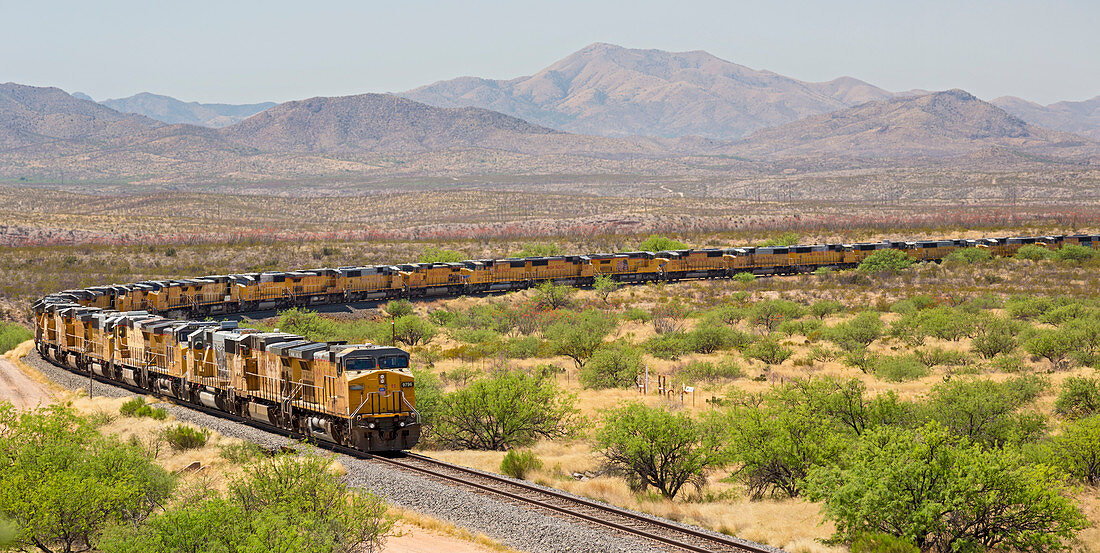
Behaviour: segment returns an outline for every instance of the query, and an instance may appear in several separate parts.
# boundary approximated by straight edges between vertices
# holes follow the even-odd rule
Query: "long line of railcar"
[[[855,266],[878,250],[900,250],[916,260],[938,261],[962,248],[986,248],[994,255],[1011,255],[1027,244],[1056,249],[1068,243],[1100,249],[1100,235],[1045,236],[702,249],[474,260],[452,263],[418,263],[224,275],[101,286],[52,293],[34,303],[35,339],[40,353],[74,370],[138,386],[154,393],[226,411],[264,423],[365,451],[410,449],[420,438],[420,416],[415,407],[415,384],[409,368],[408,353],[393,347],[314,342],[297,335],[237,328],[234,323],[196,320],[216,315],[381,299],[456,295],[522,289],[547,281],[585,287],[601,276],[627,283],[732,277],[738,273],[783,274]]]

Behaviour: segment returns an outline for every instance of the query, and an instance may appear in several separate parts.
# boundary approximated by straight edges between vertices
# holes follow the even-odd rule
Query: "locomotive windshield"
[[[379,359],[380,368],[391,369],[408,368],[408,357],[403,355],[395,355],[393,356],[384,356]]]
[[[345,370],[350,371],[354,371],[373,370],[375,367],[375,359],[368,357],[364,358],[354,358],[345,360]]]

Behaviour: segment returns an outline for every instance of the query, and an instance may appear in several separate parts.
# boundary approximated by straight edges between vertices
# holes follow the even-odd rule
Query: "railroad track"
[[[312,438],[290,430],[261,423],[223,411],[154,394],[162,399],[192,410],[249,426],[264,431],[308,442],[319,447],[356,458],[375,461],[486,493],[497,495],[512,502],[549,511],[560,517],[565,516],[621,533],[651,541],[673,550],[700,553],[784,553],[781,549],[763,546],[681,525],[664,519],[646,515],[526,482],[468,468],[413,453],[406,452],[399,457],[389,457],[366,453],[352,448]],[[148,390],[77,370],[53,359],[42,357],[45,361],[65,370],[90,378],[99,383],[145,395],[153,393]]]
[[[725,552],[774,553],[781,550],[765,547],[681,525],[655,517],[645,515],[540,486],[448,463],[418,454],[408,453],[401,459],[360,454],[360,456],[497,495],[522,503],[581,520],[622,533],[652,541],[679,551],[689,551],[697,553],[721,553]]]

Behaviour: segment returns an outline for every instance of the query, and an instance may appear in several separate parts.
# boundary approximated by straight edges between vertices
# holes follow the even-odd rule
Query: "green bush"
[[[823,324],[819,319],[800,319],[798,320],[788,320],[781,323],[775,328],[776,332],[789,336],[800,335],[813,339],[819,335]]]
[[[520,251],[514,253],[510,257],[522,258],[531,257],[544,257],[557,256],[562,254],[562,249],[558,244],[550,243],[525,243]]]
[[[618,388],[629,388],[636,383],[638,374],[643,368],[641,353],[637,348],[624,343],[615,343],[605,345],[599,348],[580,371],[579,380],[584,387],[595,389]]]
[[[165,420],[168,415],[167,410],[162,408],[155,408],[145,404],[144,397],[135,397],[123,403],[120,409],[120,414],[125,416],[138,418],[145,417],[153,418],[155,420]]]
[[[556,353],[572,358],[578,368],[582,367],[598,348],[604,344],[604,339],[615,326],[616,322],[613,316],[596,309],[589,309],[581,312],[565,312],[545,329],[544,334]]]
[[[1100,484],[1100,416],[1094,415],[1075,422],[1066,426],[1061,435],[1052,438],[1051,448],[1052,458],[1055,464],[1061,468],[1069,475],[1087,484],[1094,485]]]
[[[728,305],[724,305],[714,308],[707,312],[703,320],[708,321],[720,322],[728,325],[732,325],[744,319],[746,315],[745,310],[739,307]]]
[[[745,343],[745,338],[742,333],[737,330],[721,324],[708,324],[704,322],[686,335],[687,348],[696,353],[707,354],[717,351],[730,349]]]
[[[740,378],[744,376],[742,369],[733,358],[727,357],[716,363],[700,361],[693,361],[675,371],[676,379],[679,383],[689,384],[698,382],[715,383],[724,380]]]
[[[861,534],[883,532],[908,537],[923,551],[941,553],[1014,550],[1021,551],[1055,551],[1065,549],[1088,522],[1075,505],[1059,469],[1044,465],[1031,465],[1014,453],[987,449],[932,423],[918,429],[882,427],[871,430],[850,449],[841,463],[815,468],[806,480],[807,498],[824,502],[824,516],[836,524],[836,540],[856,540]]]
[[[842,312],[844,310],[844,306],[839,302],[834,300],[821,300],[812,304],[809,309],[810,313],[815,317],[822,319],[829,315]]]
[[[680,332],[673,333],[657,334],[646,340],[644,345],[647,351],[654,356],[663,359],[676,359],[689,352],[691,348],[688,342],[687,334]]]
[[[466,260],[467,256],[460,252],[452,250],[447,250],[435,247],[427,247],[420,255],[418,259],[419,263],[451,263],[460,262]]]
[[[14,323],[0,322],[0,354],[6,353],[20,344],[25,341],[33,339],[33,335],[31,331],[24,327]]]
[[[521,451],[513,449],[508,451],[503,458],[500,467],[502,473],[513,478],[520,479],[525,479],[530,472],[540,469],[543,465],[542,461],[531,451]]]
[[[206,443],[210,433],[208,429],[197,429],[183,425],[176,425],[163,430],[163,436],[168,445],[177,451],[181,451],[203,447]]]
[[[652,320],[652,316],[649,311],[635,307],[626,310],[623,315],[626,320],[643,323],[647,323]]]
[[[508,357],[514,359],[524,359],[541,357],[544,349],[542,340],[535,336],[522,336],[509,339],[504,342],[503,353]]]
[[[412,346],[429,343],[437,333],[436,327],[430,322],[419,317],[411,314],[398,317],[393,321],[391,330],[397,341],[407,345]]]
[[[983,262],[991,260],[992,256],[988,248],[980,248],[972,247],[970,248],[963,248],[951,253],[944,258],[944,262],[960,264],[970,264]]]
[[[804,315],[804,310],[801,305],[787,300],[775,299],[773,300],[765,300],[753,305],[749,312],[749,320],[752,324],[763,328],[770,332],[778,327],[783,321],[798,319]]]
[[[793,246],[799,243],[800,236],[794,232],[787,232],[779,236],[767,239],[760,243],[758,247]]]
[[[991,365],[995,370],[1008,373],[1017,373],[1022,372],[1027,369],[1027,366],[1019,355],[1001,355],[994,358]]]
[[[550,281],[545,281],[538,285],[534,290],[533,299],[535,305],[543,309],[551,310],[569,307],[573,302],[573,296],[577,290],[570,286],[556,284]]]
[[[1054,257],[1054,252],[1047,248],[1039,245],[1029,244],[1021,247],[1015,255],[1016,258],[1037,261],[1039,260],[1050,259]]]
[[[1024,342],[1023,347],[1025,351],[1033,355],[1047,359],[1057,368],[1062,368],[1068,355],[1074,350],[1075,345],[1071,336],[1065,331],[1058,329],[1037,329],[1031,333],[1031,337]]]
[[[574,436],[580,432],[583,421],[575,406],[576,397],[561,390],[552,378],[546,378],[515,370],[480,379],[465,387],[445,395],[440,400],[431,432],[434,439],[449,447],[482,450],[504,450],[531,445],[540,438],[550,439]]]
[[[881,532],[862,533],[853,540],[851,548],[851,553],[921,553],[920,549],[908,539]]]
[[[881,336],[884,326],[878,314],[870,311],[864,311],[847,321],[839,323],[829,328],[826,333],[826,337],[840,347],[848,351],[866,347]]]
[[[892,249],[885,249],[876,251],[861,262],[858,267],[859,271],[867,273],[878,273],[887,272],[898,273],[912,265],[914,260],[908,255],[904,251]]]
[[[740,272],[733,275],[731,279],[733,282],[742,283],[742,284],[752,282],[756,280],[755,274],[748,272]]]
[[[1044,434],[1046,423],[1044,416],[1024,410],[1041,392],[1046,385],[1045,381],[1031,376],[1026,376],[1000,382],[984,378],[956,378],[933,387],[925,406],[926,416],[955,433],[973,442],[999,448],[1008,445],[1034,441]]]
[[[253,442],[243,441],[239,443],[229,444],[220,446],[219,456],[235,464],[245,464],[263,457],[268,453],[261,447]]]
[[[938,347],[927,348],[915,350],[914,354],[919,361],[929,368],[937,366],[961,366],[971,364],[971,359],[965,352],[952,350],[948,350]]]
[[[655,235],[651,235],[636,248],[640,251],[656,252],[688,249],[689,245],[663,236]]]
[[[135,416],[136,411],[140,408],[146,405],[143,397],[135,397],[123,403],[120,408],[120,414],[127,416]]]
[[[769,336],[755,342],[745,349],[744,354],[747,357],[757,359],[769,365],[776,365],[780,364],[789,358],[793,354],[792,350],[783,346],[777,341]]]
[[[632,488],[640,491],[652,485],[666,498],[673,499],[685,483],[693,481],[701,484],[707,469],[718,461],[713,445],[707,442],[708,435],[699,423],[683,413],[672,413],[660,407],[649,407],[639,403],[627,403],[606,412],[603,417],[603,424],[595,436],[595,448],[613,470],[625,476]]]
[[[881,379],[891,381],[902,381],[911,380],[924,377],[929,374],[929,369],[914,356],[884,356],[877,359],[874,365],[874,374]]]
[[[1079,377],[1071,376],[1065,380],[1054,406],[1054,412],[1070,418],[1079,418],[1088,417],[1100,413],[1100,379],[1087,377]]]
[[[1085,246],[1074,244],[1066,244],[1054,252],[1054,258],[1060,261],[1075,262],[1081,262],[1093,259],[1096,254],[1096,250]]]
[[[413,304],[408,300],[401,299],[397,300],[392,300],[385,305],[385,312],[392,317],[401,317],[411,315],[413,312]]]
[[[978,321],[970,348],[983,357],[989,359],[1012,352],[1017,346],[1016,338],[1017,328],[1012,322],[996,317],[989,317]]]

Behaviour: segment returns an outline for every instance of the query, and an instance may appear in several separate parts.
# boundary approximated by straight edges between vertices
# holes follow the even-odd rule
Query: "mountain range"
[[[847,76],[824,83],[809,83],[727,62],[703,52],[674,53],[594,44],[529,77],[504,81],[470,78],[445,81],[400,94],[365,94],[243,106],[189,103],[147,93],[100,103],[55,89],[7,83],[0,86],[0,179],[50,180],[60,173],[83,181],[141,183],[269,182],[316,178],[357,181],[395,177],[491,174],[688,175],[692,178],[729,178],[741,175],[787,174],[798,160],[828,159],[827,167],[900,166],[931,159],[1003,164],[1005,160],[1100,165],[1100,145],[1094,140],[1100,100],[1042,106],[1007,97],[987,103],[964,91],[892,93]]]
[[[597,42],[529,76],[506,80],[465,77],[435,83],[399,94],[405,97],[431,105],[450,107],[474,106],[498,111],[550,127],[575,133],[614,136],[642,135],[665,137],[692,135],[718,139],[737,139],[757,130],[871,101],[893,97],[892,93],[847,76],[823,83],[811,83],[731,63],[702,51],[673,53],[659,50],[630,49]]]

